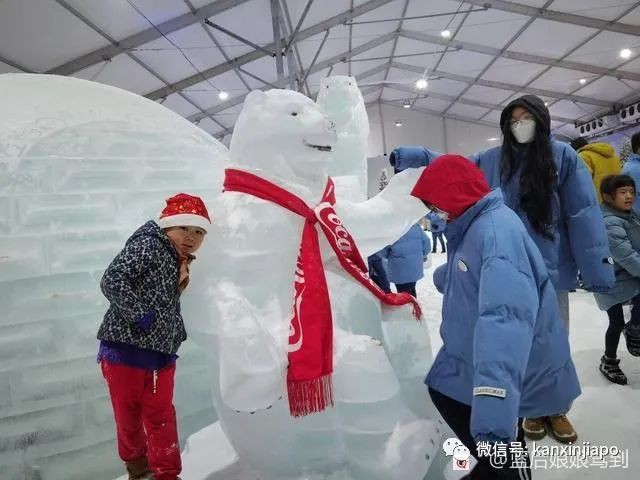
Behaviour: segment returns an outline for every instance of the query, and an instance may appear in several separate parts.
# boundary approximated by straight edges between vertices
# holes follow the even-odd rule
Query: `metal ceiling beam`
[[[550,10],[542,10],[532,6],[511,2],[499,0],[463,0],[467,3],[478,6],[488,7],[492,9],[529,16],[538,16],[544,19],[591,28],[636,36],[640,36],[640,26],[602,20],[600,19],[562,12]]]
[[[292,33],[287,43],[285,50],[287,51],[291,48],[294,43],[302,25],[314,1],[315,0],[308,0],[308,1],[295,28]],[[286,11],[287,7],[285,2],[284,6]],[[282,0],[285,1],[287,0]]]
[[[302,82],[306,83],[310,73],[313,69],[319,56],[330,33],[330,29],[327,29],[323,38],[311,62],[309,66],[304,74]]]
[[[529,27],[538,17],[536,16],[531,16],[528,20],[511,38],[502,48],[501,50],[507,50]],[[482,70],[476,77],[476,80],[481,79],[500,57],[496,54],[492,59]],[[461,98],[474,86],[476,82],[473,82],[466,87],[457,97],[457,99]],[[547,0],[543,6],[538,11],[543,10],[553,3],[554,0]],[[454,106],[455,102],[452,102],[444,111],[445,114]],[[547,67],[548,69],[552,67]]]
[[[440,112],[426,108],[422,107],[412,107],[412,110],[434,116],[459,121],[481,125],[495,128],[499,128],[497,123],[484,120],[479,120],[459,115],[449,114],[444,115]],[[381,105],[382,104],[405,110],[402,106],[396,103],[390,101],[384,100],[380,100]]]
[[[564,60],[560,60],[542,56],[500,49],[470,42],[454,40],[450,42],[438,36],[436,36],[414,31],[403,30],[398,33],[403,37],[432,44],[447,45],[478,53],[531,63],[552,66],[599,75],[608,75],[614,77],[637,81],[640,81],[640,73],[607,68],[583,63]]]
[[[234,65],[232,60],[225,51],[222,46],[218,41],[210,30],[207,23],[203,22],[202,27],[205,32],[226,60],[231,63],[236,74],[239,79],[245,86],[248,90],[252,90],[250,86],[241,74],[238,66]]]
[[[458,103],[466,105],[484,108],[491,110],[502,111],[504,106],[463,97],[459,98],[458,97],[429,91],[424,93],[419,93],[417,99],[430,97],[454,103]],[[415,95],[416,93],[415,89],[397,84],[399,85],[387,85],[386,88],[400,92]],[[552,116],[551,120],[560,122],[571,123],[576,120],[557,116]],[[446,109],[443,113],[447,113]]]
[[[67,0],[54,0],[60,5],[90,28],[107,40],[113,44],[117,43],[113,38],[101,29],[72,6],[65,1]],[[166,85],[170,83],[140,59],[131,52],[128,51],[124,53],[132,60],[156,78]],[[181,97],[204,114],[203,117],[202,118],[208,117],[226,131],[228,128],[211,115],[206,115],[204,113],[204,109],[197,104],[182,92],[178,92]]]
[[[274,54],[276,62],[276,69],[279,83],[281,83],[284,77],[284,72],[282,40],[280,30],[280,12],[278,2],[278,0],[270,0],[272,22],[272,26],[274,42]],[[262,50],[262,47],[258,48]]]
[[[206,18],[214,16],[251,0],[217,0],[197,10],[195,14],[190,12],[162,23],[156,26],[130,36],[113,44],[96,50],[65,63],[46,72],[50,74],[69,75],[103,61],[157,39],[172,32],[177,31],[204,20]]]
[[[281,0],[281,8],[286,20],[286,25],[290,34],[284,50],[286,55],[290,55],[292,50],[295,55],[295,58],[297,62],[297,77],[300,82],[298,89],[299,91],[303,91],[303,87],[306,88],[307,95],[311,95],[310,89],[307,83],[301,82],[301,78],[304,68],[297,44],[295,42],[295,37],[302,23],[300,20],[295,28],[298,30],[294,30],[290,14],[286,0]],[[314,0],[309,0],[301,18],[303,22],[307,12]]]
[[[243,103],[244,99],[246,95],[241,95],[220,104],[205,111],[205,113],[213,115]],[[386,63],[385,63],[364,72],[356,76],[357,81],[373,75],[382,71],[386,68]],[[191,121],[197,121],[204,116],[201,114],[195,114],[186,118]],[[327,67],[325,65],[318,65],[316,71],[319,71]],[[267,87],[264,87],[259,90],[267,90]]]
[[[399,39],[398,35],[395,36],[392,47],[391,56],[389,60],[388,66],[383,80],[388,80],[390,69],[391,60],[392,60],[396,52],[397,48],[397,44]],[[408,7],[410,0],[405,0],[402,11],[401,16],[405,18]],[[396,32],[400,32],[401,31],[404,20],[400,19]],[[377,100],[381,98],[383,90],[381,90]]]
[[[539,96],[544,96],[552,98],[564,99],[581,103],[603,107],[611,107],[611,102],[575,95],[569,95],[565,93],[536,88],[519,86],[519,85],[496,81],[483,79],[477,80],[473,77],[467,76],[441,71],[431,71],[429,75],[437,76],[465,83],[472,83],[475,81],[476,85],[531,94]],[[422,68],[398,62],[392,62],[392,67],[398,69],[420,74],[424,73]]]
[[[343,23],[349,19],[355,17],[362,15],[394,0],[370,0],[349,11],[344,12],[299,32],[297,37],[299,41],[309,38],[332,27]],[[202,76],[206,78],[211,78],[226,72],[233,68],[227,61],[204,71],[200,74],[191,76],[166,87],[154,91],[146,95],[149,98],[154,100],[196,84],[202,81]],[[250,62],[264,57],[266,54],[261,51],[253,51],[234,59],[235,65],[243,65]],[[267,50],[274,50],[276,46],[272,43],[264,47]]]
[[[4,63],[12,67],[25,73],[35,73],[35,72],[29,69],[2,56],[0,56],[0,62]]]
[[[603,30],[599,30],[592,34],[580,44],[565,54],[561,59],[565,58],[572,54],[584,44],[598,36]],[[612,22],[615,22],[623,18],[640,6],[640,1],[637,1],[630,6],[618,15]],[[595,82],[604,77],[600,75],[589,80],[584,85],[582,84],[574,89],[569,93],[574,93]],[[552,67],[549,67],[529,81],[527,85],[531,84],[547,72]],[[635,59],[634,57],[619,65],[619,67],[626,65]],[[587,116],[594,116],[590,113],[582,116],[577,120],[579,120]],[[553,101],[549,107],[550,109],[557,101]],[[596,118],[604,113],[592,117]],[[565,125],[561,125],[559,129]],[[606,110],[605,113],[609,113]]]

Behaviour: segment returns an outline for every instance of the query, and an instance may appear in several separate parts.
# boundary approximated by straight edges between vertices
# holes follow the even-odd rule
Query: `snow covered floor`
[[[611,456],[606,457],[599,464],[596,458],[586,458],[585,462],[588,467],[578,468],[569,457],[561,456],[559,460],[539,457],[532,475],[536,480],[577,479],[637,479],[640,472],[640,358],[634,358],[627,353],[622,339],[619,354],[622,359],[621,366],[629,378],[629,385],[622,387],[610,383],[602,377],[598,370],[599,360],[603,351],[604,333],[608,324],[606,314],[599,311],[591,294],[583,291],[570,294],[571,312],[571,343],[573,356],[581,381],[583,393],[574,404],[569,416],[579,435],[577,446],[590,441],[590,445],[610,447],[615,446],[628,453],[628,469],[621,468]],[[190,436],[183,455],[184,470],[181,476],[183,480],[259,480],[259,477],[240,465],[233,449],[226,440],[218,423]],[[431,264],[425,271],[425,278],[418,283],[418,294],[430,332],[434,353],[438,351],[442,343],[438,331],[440,323],[441,297],[431,281],[433,269],[446,261],[446,254],[436,254],[431,257]],[[461,477],[464,472],[446,471],[446,478],[452,480]],[[560,445],[548,437],[537,444],[547,446]]]

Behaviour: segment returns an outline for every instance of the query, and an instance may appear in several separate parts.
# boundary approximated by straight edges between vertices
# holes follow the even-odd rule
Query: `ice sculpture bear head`
[[[335,128],[322,109],[313,101],[300,93],[288,90],[271,90],[266,92],[260,91],[253,91],[246,97],[243,108],[235,124],[230,151],[231,162],[241,168],[247,168],[258,171],[264,175],[284,179],[288,184],[319,185],[324,186],[327,177],[326,169],[331,159],[331,151],[337,140]]]
[[[338,131],[342,128],[344,123],[348,122],[355,113],[355,108],[361,104],[364,106],[364,101],[361,93],[354,78],[349,76],[332,76],[324,78],[321,82],[320,88],[317,99],[317,103],[325,110],[338,125]]]

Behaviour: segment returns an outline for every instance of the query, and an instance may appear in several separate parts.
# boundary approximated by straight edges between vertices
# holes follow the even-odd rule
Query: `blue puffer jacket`
[[[430,231],[433,233],[437,233],[444,232],[446,228],[446,223],[436,212],[431,212],[425,216],[430,221]]]
[[[515,173],[508,182],[501,179],[501,167],[502,147],[496,147],[475,155],[471,158],[482,169],[491,188],[501,187],[505,204],[514,210],[523,222],[541,252],[555,288],[559,290],[569,290],[576,287],[578,267],[588,289],[605,291],[612,287],[614,282],[614,271],[609,261],[610,255],[607,238],[601,213],[591,178],[584,164],[570,146],[552,139],[552,151],[557,170],[557,187],[552,200],[552,206],[556,227],[553,240],[547,239],[533,230],[526,215],[520,208],[520,172]]]
[[[605,293],[596,293],[595,297],[600,310],[606,310],[616,304],[626,302],[640,293],[640,218],[636,212],[627,213],[619,211],[603,203],[601,207],[608,236],[610,248],[614,263],[616,282],[613,288]]]
[[[416,224],[393,244],[389,246],[384,250],[384,254],[388,261],[387,268],[388,277],[390,281],[396,284],[401,284],[415,282],[423,278],[423,263],[424,259],[429,253],[431,247],[429,239],[425,234],[420,225]]]
[[[444,295],[440,333],[444,343],[425,381],[431,388],[472,407],[471,432],[476,441],[514,441],[518,417],[538,417],[565,411],[580,392],[579,381],[571,358],[567,333],[559,317],[556,294],[540,252],[515,213],[503,203],[502,192],[498,189],[489,193],[447,226],[448,262],[437,269],[434,275],[434,284]]]
[[[442,155],[441,153],[422,147],[399,147],[392,151],[389,158],[390,164],[394,167],[394,171],[400,172],[408,168],[417,168],[426,166],[434,159]]]
[[[633,208],[638,212],[640,212],[640,196],[638,195],[640,192],[640,155],[636,154],[629,155],[629,157],[622,170],[622,173],[628,175],[632,177],[636,185],[636,199]]]

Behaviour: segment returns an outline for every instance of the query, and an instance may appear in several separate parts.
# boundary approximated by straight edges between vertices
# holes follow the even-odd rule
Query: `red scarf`
[[[414,314],[419,320],[421,311],[416,299],[408,293],[386,294],[369,277],[366,265],[361,256],[352,237],[342,224],[333,207],[335,201],[334,184],[329,177],[321,202],[315,208],[311,208],[300,198],[267,180],[250,173],[234,169],[225,169],[224,191],[242,192],[277,204],[306,219],[303,230],[294,283],[294,307],[289,329],[287,388],[291,416],[298,417],[321,411],[333,404],[333,393],[331,380],[333,352],[333,332],[329,293],[325,276],[318,236],[315,224],[318,223],[342,266],[351,276],[387,305],[397,306],[412,304]]]

